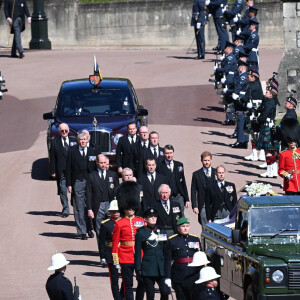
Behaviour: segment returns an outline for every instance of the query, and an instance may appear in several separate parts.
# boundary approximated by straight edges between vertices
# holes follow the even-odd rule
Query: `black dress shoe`
[[[19,55],[20,60],[21,59],[25,57],[24,53],[22,51]]]
[[[90,238],[94,238],[94,234],[91,230],[89,231],[88,232],[88,237]]]
[[[243,149],[247,149],[248,147],[248,143],[246,142],[243,143],[237,142],[234,144],[229,145],[233,148]]]
[[[228,137],[230,138],[234,139],[232,138],[237,138],[237,134],[235,133],[234,133]]]
[[[234,120],[224,120],[226,121],[222,122],[222,125],[235,125],[235,124]]]
[[[15,54],[11,54],[11,57],[13,58],[17,58],[19,57]]]
[[[219,50],[218,46],[215,47],[211,49],[213,50],[216,51],[214,50]]]
[[[81,234],[80,237],[81,235],[81,240],[87,240],[87,238],[86,234]]]

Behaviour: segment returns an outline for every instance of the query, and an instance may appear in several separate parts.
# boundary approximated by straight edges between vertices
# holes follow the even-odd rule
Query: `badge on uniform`
[[[71,147],[77,145],[77,142],[71,142],[69,143]]]
[[[135,221],[134,224],[135,227],[143,227],[144,226],[144,222],[142,221]]]
[[[183,171],[183,167],[182,166],[178,166],[178,171],[181,172]]]
[[[177,214],[176,219],[178,222],[179,218],[179,215]]]
[[[232,193],[233,191],[233,186],[228,186],[227,185],[226,190],[228,193]]]
[[[159,234],[158,237],[158,241],[167,241],[167,234]]]
[[[89,156],[89,161],[96,161],[96,156]]]
[[[110,185],[110,189],[113,189],[114,188],[114,184],[112,182]]]
[[[173,207],[172,210],[173,208],[173,213],[179,213],[180,212],[180,208],[178,207]]]
[[[140,197],[143,197],[143,191],[140,191]]]
[[[109,182],[113,182],[113,177],[109,177]]]
[[[198,249],[199,247],[199,242],[188,242],[188,246],[189,248]]]
[[[148,240],[157,240],[157,236],[152,230],[150,237],[149,236]]]
[[[164,155],[163,151],[160,151],[160,156],[163,156]]]

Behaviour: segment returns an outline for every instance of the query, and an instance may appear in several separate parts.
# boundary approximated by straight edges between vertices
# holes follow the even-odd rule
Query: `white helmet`
[[[115,198],[115,200],[112,200],[110,203],[110,205],[108,211],[117,211],[119,210],[118,206],[118,202]]]
[[[209,264],[210,262],[207,258],[206,254],[204,252],[198,251],[193,255],[193,261],[187,265],[190,267],[197,267]]]
[[[51,259],[51,266],[46,270],[56,270],[61,268],[69,264],[70,262],[71,261],[67,261],[65,257],[62,253],[57,253],[53,255]]]
[[[213,280],[218,278],[221,276],[216,273],[214,268],[212,267],[205,267],[200,270],[200,278],[195,283],[197,284]]]

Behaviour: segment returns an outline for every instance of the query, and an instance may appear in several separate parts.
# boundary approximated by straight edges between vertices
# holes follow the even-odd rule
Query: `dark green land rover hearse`
[[[205,250],[217,272],[221,275],[220,282],[220,288],[222,292],[238,300],[300,300],[300,196],[267,196],[265,197],[251,197],[239,199],[236,218],[231,228],[220,224],[212,223],[204,225],[201,237],[203,250]]]

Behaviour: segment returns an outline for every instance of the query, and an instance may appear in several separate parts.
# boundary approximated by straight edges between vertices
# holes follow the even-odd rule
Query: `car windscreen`
[[[85,116],[94,115],[124,115],[133,114],[134,110],[133,102],[131,94],[128,90],[114,89],[99,89],[95,90],[89,89],[84,90],[74,90],[62,92],[59,100],[56,114],[60,117],[71,117],[83,115]]]
[[[265,207],[263,208],[252,208],[249,214],[249,222],[250,230],[251,234],[256,235],[271,235],[279,233],[286,234],[297,234],[300,229],[300,207]]]

